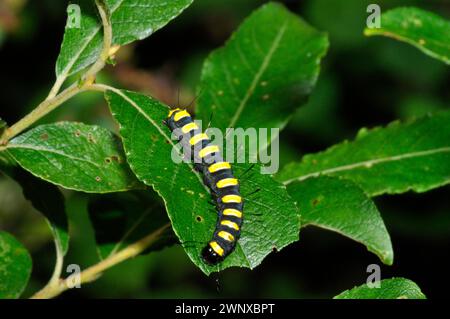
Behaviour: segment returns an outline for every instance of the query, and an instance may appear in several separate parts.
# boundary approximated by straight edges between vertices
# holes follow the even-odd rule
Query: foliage
[[[450,22],[435,14],[418,8],[410,7],[404,8],[397,8],[382,14],[381,21],[381,28],[368,28],[364,31],[367,36],[381,35],[394,38],[408,43],[415,46],[426,54],[442,61],[447,64],[450,64],[450,35],[448,30],[450,29]]]
[[[425,295],[421,291],[419,287],[413,281],[403,278],[384,279],[379,282],[380,287],[370,287],[366,284],[347,290],[334,297],[336,299],[426,299]]]
[[[114,0],[76,1],[81,8],[81,28],[73,28],[68,21],[56,67],[56,81],[47,98],[28,115],[10,127],[0,121],[0,168],[22,186],[24,196],[45,216],[54,237],[57,255],[54,273],[47,286],[35,294],[36,299],[54,297],[68,289],[67,280],[62,278],[62,266],[69,247],[69,234],[64,197],[59,187],[92,194],[89,211],[100,262],[82,272],[82,283],[93,281],[107,269],[138,254],[149,253],[180,242],[192,262],[207,275],[233,266],[254,269],[273,251],[278,251],[299,240],[299,234],[305,226],[312,225],[337,232],[364,245],[384,263],[391,266],[394,254],[389,233],[372,198],[382,194],[397,194],[409,191],[424,192],[448,184],[450,179],[450,112],[441,112],[372,129],[361,129],[354,141],[337,144],[322,152],[303,156],[302,160],[288,165],[274,177],[260,173],[261,164],[233,164],[234,171],[241,181],[241,189],[245,199],[245,223],[237,248],[224,262],[215,267],[206,266],[199,253],[212,234],[217,216],[209,203],[210,195],[198,173],[187,163],[176,164],[170,158],[174,143],[164,122],[169,108],[153,97],[96,82],[97,74],[112,61],[120,47],[148,37],[184,11],[194,1]],[[328,37],[278,3],[268,3],[253,12],[233,34],[226,44],[209,55],[203,66],[196,115],[206,124],[213,114],[211,125],[224,130],[229,127],[283,129],[299,107],[305,104],[316,84],[322,59],[328,50]],[[429,55],[448,63],[448,22],[430,13],[414,8],[399,8],[382,15],[382,30],[365,30],[366,35],[383,34],[411,43]],[[104,127],[74,122],[60,122],[30,127],[61,104],[86,91],[101,92],[108,104],[111,115],[119,125],[119,136]],[[18,298],[27,284],[31,270],[31,258],[25,247],[7,232],[0,232],[0,298]],[[381,282],[382,290],[370,290],[365,285],[346,291],[335,298],[420,298],[425,297],[413,282],[398,278]],[[61,88],[76,73],[74,83]],[[265,149],[276,136],[262,143]],[[158,196],[149,195],[154,190]]]

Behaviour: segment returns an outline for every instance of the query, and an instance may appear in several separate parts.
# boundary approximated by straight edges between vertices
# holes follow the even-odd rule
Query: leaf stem
[[[113,91],[116,90],[118,90],[113,87],[109,86],[105,84],[100,84],[97,83],[90,85],[88,89],[92,91],[95,91],[104,93],[109,90]]]
[[[54,270],[51,278],[47,284],[46,286],[45,286],[35,295],[44,294],[49,291],[54,291],[58,287],[60,283],[60,279],[62,272],[64,260],[64,254],[62,250],[62,248],[59,244],[57,240],[55,240],[56,256],[56,261]]]
[[[104,271],[124,261],[137,256],[148,248],[170,227],[170,223],[168,223],[140,240],[132,244],[94,265],[81,272],[80,277],[80,284],[92,282],[99,278]],[[55,285],[48,285],[31,297],[33,299],[45,299],[54,298],[70,288],[71,277],[64,279],[59,279]]]
[[[106,5],[103,0],[95,0],[102,22],[104,35],[103,40],[103,48],[101,54],[97,60],[85,74],[82,78],[92,84],[95,80],[96,74],[105,67],[105,65],[110,56],[116,52],[117,50],[111,48],[112,44],[112,26],[110,20],[110,16],[109,11]]]
[[[56,252],[56,261],[54,271],[51,278],[49,282],[49,285],[59,284],[58,283],[61,276],[64,262],[64,254],[62,248],[58,242],[59,241],[55,240]]]
[[[56,80],[47,97],[46,100],[48,100],[52,99],[57,96],[59,92],[67,77],[68,76],[58,76]]]

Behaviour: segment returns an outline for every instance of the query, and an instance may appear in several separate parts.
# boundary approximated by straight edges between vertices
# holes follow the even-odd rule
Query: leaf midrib
[[[102,27],[99,23],[93,30],[93,33],[86,37],[86,41],[81,47],[79,51],[75,54],[74,54],[72,59],[58,76],[58,78],[63,78],[67,77],[71,70],[74,65],[81,55],[97,34]],[[111,8],[110,13],[111,17],[112,16],[114,12],[118,9],[123,2],[125,0],[120,0],[115,7]]]
[[[312,177],[316,177],[322,175],[330,174],[343,171],[347,171],[355,169],[362,167],[371,167],[383,163],[397,161],[410,158],[426,156],[441,153],[450,152],[450,147],[443,147],[441,148],[433,149],[422,151],[412,152],[399,155],[379,158],[340,166],[338,166],[314,172],[296,177],[283,181],[283,185],[287,185],[295,181],[302,181]]]
[[[88,163],[99,168],[103,167],[97,163],[91,161],[87,159],[78,157],[64,153],[64,152],[58,150],[42,147],[29,144],[8,144],[8,149],[14,148],[21,149],[26,149],[35,151],[40,152],[44,152],[59,155],[73,160],[80,161],[87,163]]]
[[[285,32],[287,28],[287,22],[285,22],[277,33],[269,50],[260,67],[254,77],[252,82],[245,95],[238,107],[235,113],[228,126],[229,128],[233,128],[237,122],[247,104],[263,75],[269,66],[273,56],[278,47]]]

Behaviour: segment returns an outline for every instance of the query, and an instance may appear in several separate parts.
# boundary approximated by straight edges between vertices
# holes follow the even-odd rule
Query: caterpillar
[[[241,228],[243,221],[243,209],[244,205],[242,196],[240,194],[240,188],[238,180],[234,176],[230,163],[224,161],[220,153],[218,146],[211,144],[210,140],[207,134],[203,133],[187,111],[178,108],[169,111],[168,117],[164,122],[174,134],[185,150],[190,150],[191,158],[194,162],[194,169],[198,171],[202,174],[204,183],[210,190],[213,198],[215,202],[218,215],[216,226],[212,238],[202,250],[201,256],[205,263],[212,265],[220,263],[234,250],[241,233]]]

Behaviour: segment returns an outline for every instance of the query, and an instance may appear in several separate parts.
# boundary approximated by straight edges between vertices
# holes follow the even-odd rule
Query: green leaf
[[[194,1],[192,0],[105,0],[110,12],[113,32],[113,44],[120,45],[125,45],[134,41],[143,39],[147,37],[164,26],[178,15]],[[93,0],[80,0],[69,5],[69,8],[76,8],[72,5],[79,5],[81,16],[79,29],[74,25],[76,11],[70,11],[65,31],[64,38],[56,66],[56,76],[64,78],[81,70],[95,62],[101,52],[102,46],[102,33],[101,22],[99,18]]]
[[[34,176],[21,168],[16,168],[12,176],[21,186],[23,191],[24,197],[30,201],[35,209],[42,213],[46,218],[53,235],[57,251],[61,256],[65,256],[68,250],[69,244],[68,222],[65,207],[65,199],[58,187],[42,180]]]
[[[101,127],[71,122],[62,122],[60,123],[39,126],[13,139],[8,145],[8,151],[21,166],[36,176],[57,185],[70,189],[87,192],[103,193],[123,191],[136,188],[142,188],[142,184],[137,180],[127,165],[120,142],[114,134]]]
[[[419,287],[411,280],[403,278],[394,278],[390,279],[380,280],[380,288],[370,288],[366,284],[352,288],[354,289],[347,290],[334,297],[334,299],[426,299],[426,296],[421,291]]]
[[[361,243],[366,246],[368,250],[376,254],[384,264],[392,265],[393,261],[393,253],[392,246],[389,234],[379,213],[373,201],[365,195],[363,191],[351,181],[323,176],[321,177],[308,179],[301,182],[295,182],[288,185],[288,192],[297,203],[302,213],[302,227],[311,225],[337,232],[356,241]]]
[[[217,50],[211,54],[204,64],[200,86],[200,95],[197,108],[198,118],[207,124],[212,115],[211,126],[219,128],[223,131],[227,128],[241,127],[246,128],[283,128],[296,109],[303,104],[315,85],[319,72],[321,59],[326,53],[328,46],[327,36],[311,27],[298,16],[291,13],[280,4],[269,3],[257,10],[241,25],[224,47]],[[266,145],[260,145],[261,150]]]
[[[132,192],[102,195],[98,195],[90,200],[88,208],[89,215],[94,228],[97,245],[97,251],[100,259],[104,259],[112,255],[128,245],[134,243],[167,224],[170,223],[164,210],[158,203],[156,198],[148,197],[149,191],[145,191],[145,193],[136,193]],[[162,237],[160,237],[156,243],[151,246],[151,250],[156,250],[177,242],[173,233],[169,227]]]
[[[381,28],[366,28],[364,32],[366,36],[382,35],[406,42],[416,47],[428,55],[442,61],[447,64],[450,64],[450,22],[440,16],[430,12],[413,7],[403,7],[390,10],[381,15]]]
[[[167,118],[168,108],[152,98],[136,93],[115,90],[106,92],[106,98],[116,119],[120,125],[120,129],[130,166],[140,180],[153,187],[163,198],[174,230],[192,261],[207,274],[233,266],[255,268],[274,249],[279,250],[298,239],[299,225],[299,212],[283,186],[273,181],[270,176],[259,174],[256,169],[242,176],[247,166],[234,164],[235,175],[241,179],[241,188],[245,201],[245,220],[241,238],[238,243],[236,250],[217,267],[206,266],[200,257],[201,250],[211,238],[217,219],[217,214],[209,203],[211,197],[203,183],[201,176],[187,163],[176,164],[172,161],[171,154],[174,143],[170,137],[170,130],[161,122]],[[259,187],[261,191],[251,196],[244,196],[253,192]]]
[[[0,299],[9,299],[18,298],[26,287],[30,276],[32,265],[32,260],[26,248],[11,235],[0,230]]]
[[[334,146],[323,152],[304,156],[301,162],[289,164],[278,173],[277,179],[287,185],[296,180],[300,181],[321,175],[341,176],[356,182],[369,196],[374,196],[387,193],[392,194],[402,193],[411,190],[418,192],[423,192],[450,183],[450,113],[449,111],[423,117],[406,123],[394,122],[384,128],[362,129],[353,142],[346,142]]]

